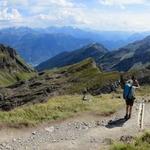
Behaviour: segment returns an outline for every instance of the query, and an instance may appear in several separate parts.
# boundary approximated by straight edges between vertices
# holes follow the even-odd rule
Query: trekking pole
[[[143,130],[143,125],[144,117],[144,113],[145,105],[144,101],[142,101],[139,106],[139,110],[138,123],[140,130]]]

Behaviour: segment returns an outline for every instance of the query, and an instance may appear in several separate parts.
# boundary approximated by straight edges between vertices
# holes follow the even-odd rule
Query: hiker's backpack
[[[126,83],[124,87],[123,96],[124,99],[126,100],[130,100],[135,99],[133,93],[133,88],[131,84],[127,83]]]

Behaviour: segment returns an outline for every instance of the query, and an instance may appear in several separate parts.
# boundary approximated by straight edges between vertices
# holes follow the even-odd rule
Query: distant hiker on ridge
[[[132,109],[133,103],[134,105],[135,95],[135,89],[140,87],[138,82],[134,76],[132,76],[132,78],[125,83],[123,94],[123,98],[125,99],[126,103],[126,114],[124,118],[126,119],[126,120],[131,118]]]

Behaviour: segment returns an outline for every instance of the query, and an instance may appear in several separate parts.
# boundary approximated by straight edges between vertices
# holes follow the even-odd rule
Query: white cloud
[[[81,0],[78,0],[78,4],[75,0],[18,0],[0,0],[0,27],[8,25],[20,25],[34,27],[45,27],[53,25],[66,26],[72,25],[73,26],[93,28],[99,30],[150,30],[149,12],[150,13],[149,9],[141,11],[135,10],[137,11],[127,10],[113,10],[117,7],[113,7],[109,10],[104,10],[105,7],[101,7],[103,3],[103,5],[108,6],[118,6],[123,8],[129,5],[133,7],[137,4],[144,4],[144,9],[146,4],[150,3],[146,0],[94,0],[95,2],[100,1],[101,5],[86,5],[86,0],[84,0],[83,4]],[[150,6],[146,6],[149,8]]]
[[[99,0],[100,3],[106,5],[130,5],[139,4],[143,4],[147,2],[147,0]]]
[[[87,24],[88,22],[87,18],[86,20],[86,16],[85,13],[81,10],[83,9],[78,8],[74,9],[70,8],[60,8],[58,9],[57,7],[57,10],[52,12],[50,12],[47,14],[42,14],[42,13],[38,15],[34,16],[35,20],[39,20],[39,23],[44,24],[44,22],[46,27],[46,25],[48,26],[49,24],[54,25],[61,25],[63,26],[68,25],[72,25]]]
[[[6,0],[2,0],[1,2],[0,0],[0,6],[1,8],[7,6],[8,2]]]
[[[7,4],[12,7],[18,6],[19,7],[24,6],[28,6],[30,2],[30,0],[3,0],[8,2],[7,3]]]
[[[132,5],[137,5],[146,4],[149,2],[146,0],[98,0],[100,4],[102,4],[108,6],[118,6],[123,9],[125,9],[127,6]]]
[[[9,10],[8,8],[4,8],[4,9],[0,11],[0,20],[20,20],[22,18],[21,15],[17,9],[11,9]]]
[[[60,6],[65,7],[74,7],[75,6],[73,2],[72,4],[72,2],[68,0],[69,1],[64,0],[60,0],[54,1],[56,0],[52,0],[53,3]]]
[[[32,10],[31,10],[34,15],[34,18],[37,20],[39,20],[39,24],[37,25],[45,24],[45,27],[47,24],[47,26],[51,24],[52,25],[73,25],[82,24],[86,24],[87,22],[85,15],[85,11],[84,10],[85,6],[83,4],[79,3],[77,4],[70,0],[43,0],[39,0],[36,4],[36,5],[32,7]]]
[[[47,6],[54,5],[62,7],[72,7],[75,5],[69,0],[56,0],[58,1],[54,0],[40,0],[36,3],[38,3],[39,6],[39,4],[43,6]]]
[[[72,9],[66,9],[62,11],[62,8],[60,11],[58,8],[57,13],[55,13],[55,16],[47,14],[48,15],[39,14],[41,15],[37,16],[39,21],[43,25],[47,26],[52,25],[70,25],[82,27],[86,27],[95,29],[100,30],[128,30],[132,31],[139,30],[149,30],[150,28],[149,14],[147,13],[135,13],[122,11],[121,13],[115,12],[111,12],[111,13],[106,11],[94,10],[88,11],[88,9],[76,9],[70,10]]]
[[[118,12],[114,12],[110,13],[106,11],[104,12],[102,12],[98,10],[91,13],[87,14],[89,19],[89,22],[88,27],[90,27],[94,28],[98,30],[127,30],[132,31],[141,30],[139,31],[146,30],[150,30],[150,26],[149,13],[137,13],[127,12],[123,11],[119,13]]]
[[[7,25],[6,20],[15,20],[15,22],[19,21],[19,25],[21,20],[23,21],[23,25],[32,26],[36,26],[41,27],[53,25],[72,25],[83,24],[87,23],[87,20],[85,20],[85,13],[83,9],[85,7],[83,4],[79,3],[78,4],[71,0],[35,0],[8,0],[3,0],[3,6],[1,10],[0,11],[0,18],[1,22],[0,23],[0,28],[2,25],[2,20],[5,20],[5,25],[6,23]],[[19,11],[23,10],[22,11],[22,12]],[[27,15],[24,14],[27,13]],[[1,5],[1,0],[0,3]]]

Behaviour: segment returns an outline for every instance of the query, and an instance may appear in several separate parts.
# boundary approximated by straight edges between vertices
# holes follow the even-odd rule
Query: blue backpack
[[[131,84],[127,83],[126,83],[124,87],[123,96],[124,99],[127,100],[132,100],[134,96],[133,95],[133,88]]]

